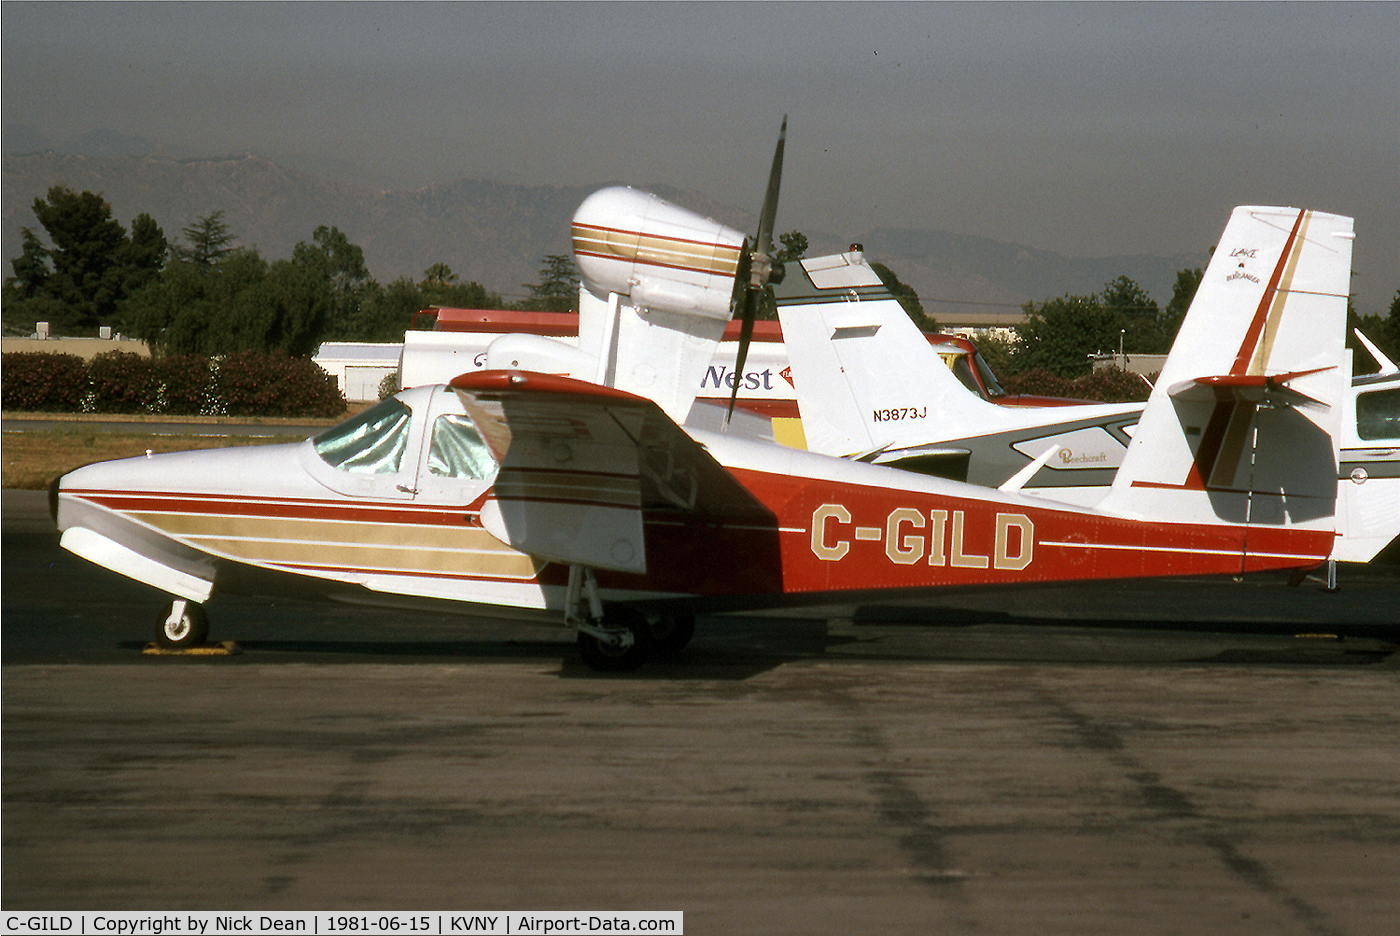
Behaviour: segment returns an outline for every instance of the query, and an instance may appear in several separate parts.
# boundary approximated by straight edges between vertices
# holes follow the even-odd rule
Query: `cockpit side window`
[[[459,414],[446,414],[435,419],[431,440],[428,461],[429,471],[437,477],[484,480],[494,477],[497,467],[488,448],[468,416]]]
[[[316,452],[325,462],[342,471],[364,474],[392,474],[400,471],[408,441],[412,410],[398,399],[390,398],[363,413],[344,422],[315,437],[313,441]]]
[[[1358,394],[1356,400],[1357,434],[1360,439],[1365,440],[1395,439],[1400,438],[1400,387],[1397,388]]]

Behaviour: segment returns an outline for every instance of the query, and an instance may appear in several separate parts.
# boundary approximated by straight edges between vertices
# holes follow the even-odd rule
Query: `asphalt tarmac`
[[[212,639],[236,641],[236,656],[195,658],[145,657],[162,597],[61,551],[39,493],[3,492],[3,846],[0,899],[5,909],[680,909],[693,933],[1141,933],[1382,934],[1400,929],[1400,567],[1344,568],[1339,593],[1271,581],[1139,583],[958,596],[936,609],[882,608],[835,620],[702,619],[693,645],[677,660],[618,677],[588,672],[564,630],[259,599],[211,602]]]

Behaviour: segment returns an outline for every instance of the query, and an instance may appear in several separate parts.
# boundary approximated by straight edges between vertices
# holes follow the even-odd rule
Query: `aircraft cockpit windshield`
[[[406,404],[396,398],[389,398],[359,415],[337,425],[315,437],[313,441],[316,452],[327,464],[346,472],[365,474],[391,474],[400,472],[408,442],[412,411]]]

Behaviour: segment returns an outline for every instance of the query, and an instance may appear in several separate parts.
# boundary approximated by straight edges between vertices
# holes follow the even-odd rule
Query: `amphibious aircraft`
[[[952,375],[858,252],[801,262],[776,293],[807,449],[993,486],[1004,484],[1053,446],[1054,452],[1023,485],[1024,492],[1091,506],[1106,496],[1141,415],[1144,403],[1032,408],[997,407],[971,393]],[[1358,331],[1357,335],[1381,368],[1378,373],[1351,379],[1343,403],[1337,515],[1338,533],[1333,560],[1366,563],[1400,533],[1400,370]],[[1346,292],[1350,274],[1343,255],[1317,275],[1320,286],[1335,293]]]
[[[781,139],[754,239],[640,192],[612,189],[589,197],[574,219],[575,255],[604,325],[574,347],[503,337],[490,352],[530,366],[485,370],[405,392],[301,444],[151,456],[86,466],[56,480],[50,494],[65,549],[172,595],[157,632],[166,645],[198,644],[208,633],[204,603],[219,593],[264,593],[561,621],[577,631],[581,653],[590,667],[627,668],[686,644],[697,613],[746,612],[1039,582],[1310,569],[1325,561],[1332,545],[1345,297],[1320,290],[1312,272],[1345,252],[1351,220],[1295,209],[1241,208],[1231,216],[1224,242],[1240,245],[1243,267],[1208,269],[1211,301],[1195,303],[1107,497],[1091,509],[803,451],[678,425],[731,313],[749,330],[759,294],[784,273],[772,260],[772,233],[782,149]],[[592,381],[557,375],[592,368]]]

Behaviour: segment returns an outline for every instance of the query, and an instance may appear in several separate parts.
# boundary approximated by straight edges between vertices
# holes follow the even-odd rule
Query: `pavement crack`
[[[966,873],[950,867],[946,832],[937,824],[934,810],[922,798],[901,772],[887,769],[877,769],[866,772],[865,777],[876,796],[878,812],[882,820],[896,831],[895,842],[909,862],[911,877],[939,896],[962,895],[960,888],[949,889],[953,885],[958,885],[968,877]],[[889,758],[890,745],[878,728],[868,723],[855,725],[852,734],[855,745],[874,753],[882,760]],[[857,706],[847,698],[847,707],[854,711]]]
[[[1071,727],[1078,747],[1100,754],[1123,771],[1125,778],[1130,781],[1144,806],[1159,819],[1167,821],[1186,821],[1183,826],[1205,847],[1215,854],[1222,866],[1251,889],[1277,903],[1314,936],[1340,936],[1341,931],[1330,924],[1324,912],[1292,892],[1273,875],[1266,864],[1243,853],[1238,843],[1212,827],[1213,821],[1187,793],[1167,784],[1159,773],[1150,770],[1131,754],[1124,739],[1113,726],[1097,720],[1045,692],[1036,693],[1041,702]]]

